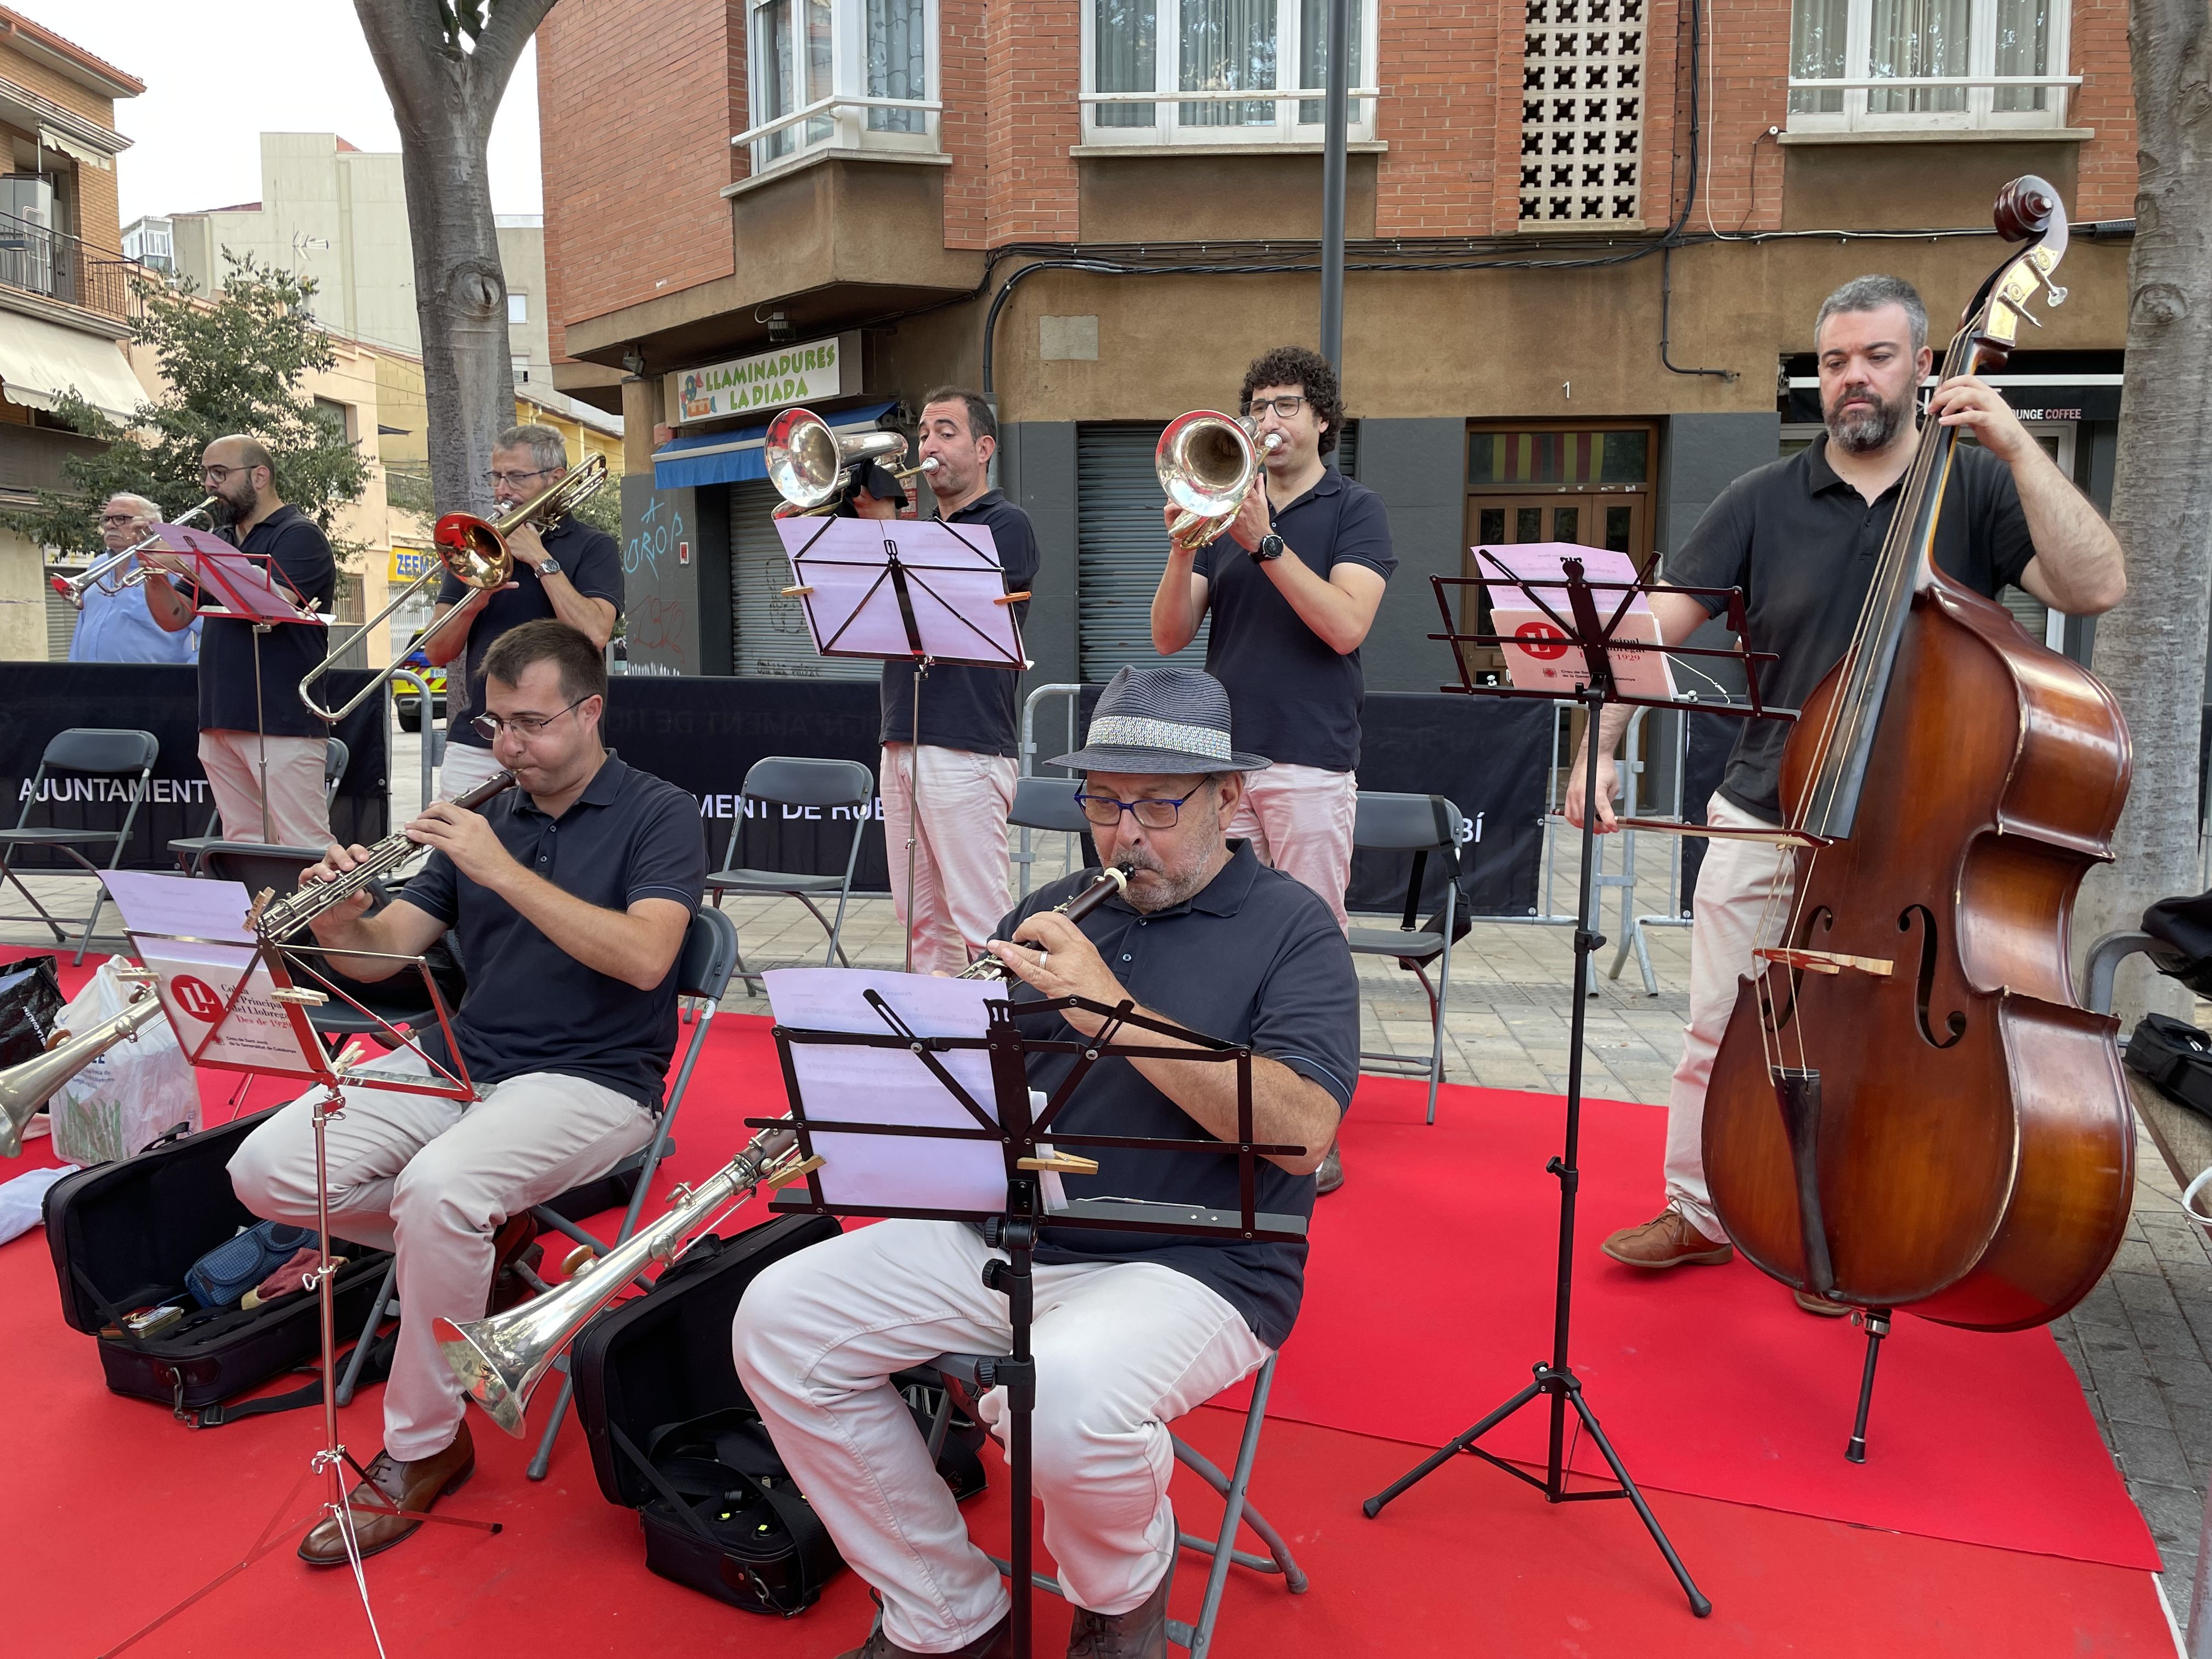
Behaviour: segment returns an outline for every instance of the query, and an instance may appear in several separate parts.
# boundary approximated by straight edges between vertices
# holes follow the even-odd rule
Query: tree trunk
[[[2096,629],[2094,668],[2119,699],[2134,741],[2134,784],[2115,839],[2116,863],[2087,884],[2076,923],[2077,949],[2106,931],[2136,928],[2142,909],[2159,898],[2199,890],[2198,766],[2212,586],[2212,18],[2203,0],[2132,0],[2129,31],[2138,126],[2138,185],[2122,418],[2113,488],[2112,523],[2128,557],[2128,596]],[[2134,958],[2121,976],[2115,1008],[2130,1026],[2145,1008],[2185,1013],[2190,994]]]
[[[364,33],[392,102],[401,137],[424,373],[429,464],[436,510],[487,511],[491,499],[484,481],[495,433],[511,422],[514,398],[507,316],[507,293],[489,195],[486,150],[492,122],[520,52],[555,0],[498,0],[471,52],[447,40],[436,0],[355,0]]]

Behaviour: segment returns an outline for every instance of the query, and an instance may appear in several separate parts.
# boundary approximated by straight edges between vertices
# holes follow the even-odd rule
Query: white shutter
[[[46,609],[47,660],[56,662],[67,661],[80,615],[78,610],[52,587],[51,581],[42,581]],[[80,573],[77,568],[46,567],[41,575],[73,576]]]
[[[1166,558],[1166,538],[1161,514],[1165,501],[1154,470],[1153,457],[1164,423],[1084,426],[1079,430],[1079,645],[1082,675],[1086,683],[1103,684],[1123,665],[1158,666],[1163,660],[1152,647],[1151,606]],[[1176,660],[1195,666],[1203,664],[1211,616]]]
[[[783,596],[781,590],[792,585],[791,568],[772,514],[781,498],[769,482],[756,480],[735,483],[730,487],[732,603],[735,620],[736,659],[732,671],[737,677],[874,681],[880,676],[880,663],[868,659],[822,657],[816,650],[801,600]]]

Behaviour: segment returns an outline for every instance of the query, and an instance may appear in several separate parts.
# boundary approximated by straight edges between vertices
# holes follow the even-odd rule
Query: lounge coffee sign
[[[859,336],[854,332],[783,348],[740,359],[683,371],[678,377],[680,422],[689,422],[823,401],[858,391],[860,380]]]

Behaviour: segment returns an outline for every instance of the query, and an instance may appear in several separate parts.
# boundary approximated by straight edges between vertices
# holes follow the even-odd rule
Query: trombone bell
[[[793,516],[832,507],[843,491],[845,469],[855,461],[903,456],[909,446],[904,435],[889,430],[838,435],[823,417],[800,407],[781,410],[770,422],[763,444],[763,460],[768,477],[789,508],[778,516]]]

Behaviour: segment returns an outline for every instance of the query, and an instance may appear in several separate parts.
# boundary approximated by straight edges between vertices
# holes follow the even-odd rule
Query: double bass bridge
[[[1837,976],[1848,970],[1887,978],[1894,970],[1893,960],[1796,947],[1762,947],[1753,950],[1753,958],[1799,970]]]

